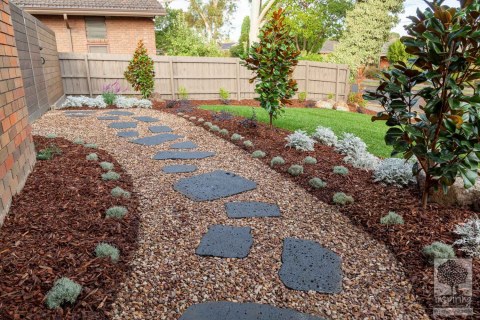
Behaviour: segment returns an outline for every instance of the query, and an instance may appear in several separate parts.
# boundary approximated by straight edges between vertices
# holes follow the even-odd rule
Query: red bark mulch
[[[334,151],[332,147],[317,145],[314,152],[302,152],[287,148],[285,138],[290,132],[277,128],[271,129],[260,122],[256,128],[246,128],[239,123],[244,118],[234,117],[228,120],[218,121],[213,118],[214,112],[194,108],[188,115],[202,118],[228,130],[230,134],[237,133],[246,138],[242,141],[232,142],[250,154],[255,150],[261,150],[267,153],[267,157],[261,160],[268,166],[273,156],[282,156],[287,162],[282,166],[276,166],[274,169],[300,185],[323,202],[333,204],[332,198],[335,192],[344,192],[354,197],[356,203],[345,206],[338,206],[339,210],[350,218],[352,222],[362,227],[376,239],[385,243],[401,263],[414,289],[416,296],[432,315],[434,293],[433,284],[433,267],[426,262],[421,252],[423,247],[435,241],[443,241],[450,244],[457,240],[452,232],[457,224],[471,218],[474,213],[467,208],[453,207],[443,207],[436,204],[430,204],[425,212],[420,205],[420,193],[415,186],[400,188],[378,184],[372,181],[371,173],[351,167],[343,162],[343,156]],[[476,309],[480,308],[480,262],[474,258],[473,265],[473,301],[472,306]],[[379,223],[380,218],[393,210],[404,217],[405,225],[387,228]],[[318,165],[303,165],[305,173],[298,177],[292,177],[286,170],[293,164],[301,164],[306,155],[318,158]],[[310,187],[307,181],[316,176],[327,182],[327,188],[316,190]],[[350,172],[347,176],[333,174],[332,168],[337,165],[347,166]],[[165,108],[157,103],[154,108],[175,114],[178,110]],[[253,149],[248,149],[242,145],[244,140],[251,140],[255,145]],[[226,137],[216,133],[220,137],[229,140],[230,136]],[[457,251],[458,256],[462,256],[461,252]]]
[[[0,230],[0,319],[105,319],[110,317],[112,303],[119,285],[129,272],[127,264],[137,246],[137,236],[139,221],[137,198],[133,193],[131,199],[113,198],[110,194],[112,188],[119,186],[125,190],[132,191],[133,185],[131,178],[106,151],[90,149],[72,143],[62,138],[47,139],[35,135],[34,140],[37,152],[53,144],[59,147],[62,153],[51,160],[42,161],[38,160],[21,193],[14,197],[12,206],[3,226]],[[61,277],[68,277],[82,285],[83,289],[75,304],[52,310],[48,309],[45,304],[45,295],[51,288],[55,280]],[[96,245],[101,242],[108,242],[120,249],[120,259],[116,264],[105,258],[96,258],[94,252]],[[100,179],[103,171],[99,165],[100,161],[109,161],[115,165],[115,171],[122,175],[120,180],[107,182]],[[123,220],[104,219],[106,209],[115,205],[127,206],[128,213]],[[99,161],[86,161],[86,155],[93,152],[98,153]]]

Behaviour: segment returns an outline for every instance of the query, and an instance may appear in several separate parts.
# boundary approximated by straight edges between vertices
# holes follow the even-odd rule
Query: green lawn
[[[363,139],[368,146],[368,150],[375,155],[381,157],[390,157],[391,148],[385,144],[384,137],[387,127],[384,122],[371,122],[371,116],[362,114],[323,109],[313,109],[287,108],[285,113],[281,117],[274,121],[274,126],[291,131],[302,129],[310,133],[319,125],[331,128],[338,136],[345,132],[349,132],[354,134]],[[201,106],[202,109],[217,111],[227,111],[239,116],[250,117],[252,113],[252,108],[245,106],[222,106]],[[262,109],[256,108],[258,120],[268,124],[268,114]]]

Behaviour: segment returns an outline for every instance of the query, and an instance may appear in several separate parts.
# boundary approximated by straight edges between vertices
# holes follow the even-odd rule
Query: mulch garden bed
[[[250,154],[255,150],[263,150],[268,156],[261,160],[268,166],[273,156],[282,156],[287,162],[282,166],[276,166],[274,169],[303,187],[323,202],[333,204],[332,197],[337,192],[343,192],[354,197],[355,204],[337,207],[340,211],[349,217],[353,222],[366,230],[376,239],[385,243],[402,264],[419,300],[431,315],[434,297],[433,278],[434,268],[426,262],[421,252],[423,247],[435,241],[443,241],[450,244],[457,240],[452,232],[457,224],[471,217],[475,213],[466,208],[452,207],[444,207],[431,203],[425,212],[420,205],[420,193],[416,186],[400,188],[379,184],[372,181],[371,173],[351,167],[343,162],[343,156],[334,151],[332,147],[317,145],[314,152],[302,152],[287,148],[285,138],[290,132],[277,128],[271,129],[266,125],[259,123],[253,128],[245,127],[241,117],[213,117],[216,113],[192,107],[186,119],[191,116],[200,117],[229,131],[229,136],[216,135],[232,142]],[[474,309],[480,308],[480,262],[474,258],[473,263],[473,298],[472,305]],[[394,211],[403,216],[405,222],[404,226],[385,227],[379,223],[380,218],[390,211]],[[310,187],[307,181],[316,176],[327,182],[327,188],[316,190]],[[293,164],[299,164],[304,166],[304,174],[298,177],[292,177],[286,170]],[[334,174],[331,169],[339,164],[348,167],[350,173],[346,176]],[[167,108],[157,103],[154,108],[167,112],[176,113],[180,110],[185,112],[185,108]],[[301,161],[308,155],[318,159],[317,165],[303,165]],[[230,137],[234,132],[242,135],[245,139],[238,142],[231,141]],[[246,139],[254,142],[254,148],[248,149],[242,144]],[[461,252],[457,251],[458,257],[462,256]],[[197,121],[191,121],[201,126]]]
[[[0,319],[107,319],[111,314],[111,305],[115,298],[117,288],[129,271],[127,264],[137,246],[137,234],[139,224],[138,199],[133,193],[130,199],[115,198],[110,195],[112,188],[119,186],[125,190],[132,191],[133,185],[131,177],[125,172],[114,158],[105,151],[86,148],[61,138],[49,138],[34,136],[37,151],[55,145],[61,150],[61,154],[56,156],[51,160],[38,160],[21,193],[14,197],[10,212],[0,230]],[[45,304],[45,296],[59,277],[68,277],[82,285],[83,289],[75,304],[52,310],[48,309]],[[106,258],[96,258],[94,252],[96,245],[101,242],[107,242],[120,249],[120,259],[116,264]],[[119,181],[102,181],[101,176],[105,171],[98,165],[100,161],[105,161],[112,162],[121,177]],[[117,205],[125,206],[129,213],[121,220],[105,218],[105,211],[110,207]],[[85,156],[93,152],[98,153],[99,161],[88,161]]]

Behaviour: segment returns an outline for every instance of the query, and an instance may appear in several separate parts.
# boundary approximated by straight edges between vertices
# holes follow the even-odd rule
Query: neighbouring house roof
[[[221,43],[220,45],[222,50],[230,50],[233,46],[237,45],[237,42],[228,42],[224,43]]]
[[[11,0],[16,4],[26,11],[31,14],[58,14],[81,15],[97,15],[120,16],[133,16],[152,17],[160,15],[165,15],[165,10],[161,4],[156,0]]]
[[[328,40],[326,40],[319,52],[321,54],[328,54],[333,52],[335,48],[335,47],[338,43],[338,41]]]

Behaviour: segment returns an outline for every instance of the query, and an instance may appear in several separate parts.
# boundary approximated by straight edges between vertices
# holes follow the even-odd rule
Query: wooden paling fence
[[[252,73],[241,65],[239,59],[235,58],[174,57],[157,56],[153,57],[155,64],[155,91],[164,99],[177,99],[179,88],[183,87],[187,90],[190,99],[206,100],[211,99],[219,99],[219,88],[227,89],[231,95],[231,99],[251,99],[255,97],[254,89],[255,85],[248,83]],[[118,80],[126,90],[122,94],[135,94],[124,78],[123,74],[127,67],[131,56],[114,54],[94,54],[59,53],[65,95],[88,95],[92,96],[101,94],[104,85]],[[304,61],[300,61],[294,72],[294,77],[299,85],[299,92],[307,92],[307,99],[318,99],[330,96],[339,100],[346,100],[350,91],[349,80],[349,71],[347,66],[343,65]]]

